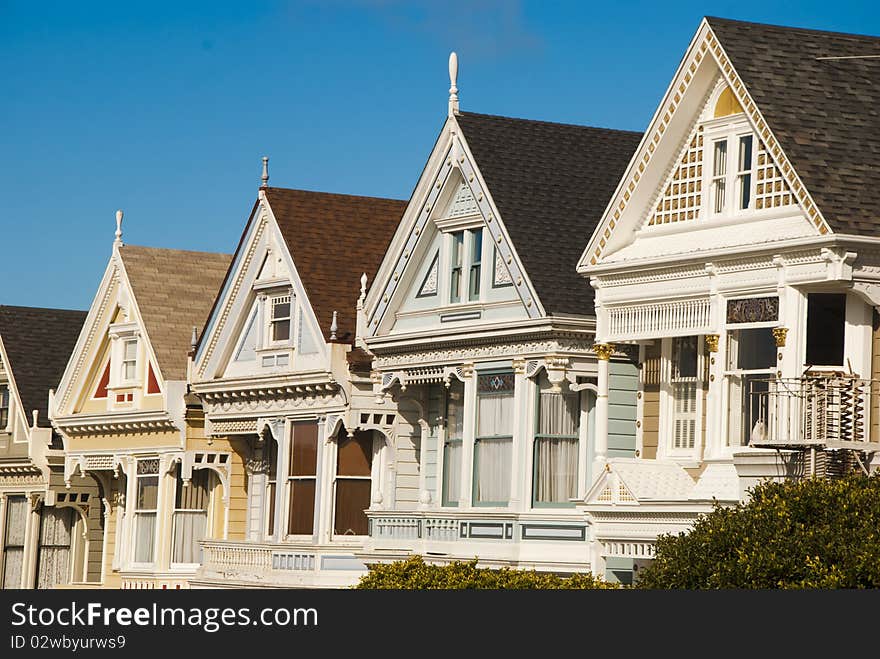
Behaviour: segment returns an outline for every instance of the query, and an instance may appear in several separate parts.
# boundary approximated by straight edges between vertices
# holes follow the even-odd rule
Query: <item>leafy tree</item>
[[[880,588],[880,473],[871,477],[855,476],[834,480],[812,478],[803,480],[761,484],[752,490],[750,500],[731,508],[716,506],[712,512],[700,517],[690,532],[663,536],[657,540],[655,561],[640,573],[637,588],[694,589],[740,588],[747,589],[795,588]]]
[[[465,562],[457,561],[442,565],[426,564],[420,556],[413,556],[406,560],[385,564],[370,565],[368,574],[362,577],[356,588],[361,589],[389,589],[406,590],[439,589],[600,589],[618,588],[617,584],[607,583],[588,574],[576,574],[564,577],[551,573],[517,570],[506,568],[499,569],[477,568],[477,559]]]

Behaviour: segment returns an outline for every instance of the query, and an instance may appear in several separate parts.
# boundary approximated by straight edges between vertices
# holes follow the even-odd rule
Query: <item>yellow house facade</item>
[[[123,245],[119,228],[109,263],[58,388],[50,397],[49,415],[64,444],[63,478],[67,487],[77,478],[88,474],[99,484],[103,524],[99,585],[111,588],[184,588],[201,561],[201,541],[207,538],[237,538],[244,534],[244,473],[240,448],[234,440],[206,439],[200,403],[187,394],[187,376],[197,329],[202,327],[230,262],[227,255]]]

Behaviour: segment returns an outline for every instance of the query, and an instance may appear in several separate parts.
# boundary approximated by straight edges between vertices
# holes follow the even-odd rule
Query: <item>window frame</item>
[[[307,538],[313,537],[317,530],[319,520],[315,510],[319,495],[318,488],[318,476],[320,468],[320,445],[318,427],[316,421],[292,422],[293,430],[290,439],[290,447],[288,459],[287,481],[285,485],[284,499],[287,515],[286,523],[284,529],[284,537],[292,539]],[[293,485],[295,481],[311,481],[313,485],[311,521],[312,529],[310,533],[291,533],[291,513],[294,504],[293,497]],[[297,426],[308,425],[314,427],[314,443],[315,461],[313,474],[304,474],[294,475],[293,462],[295,454],[296,432]]]
[[[546,373],[542,373],[534,382],[535,395],[532,446],[531,456],[532,460],[531,502],[532,508],[549,509],[572,509],[576,507],[576,503],[572,501],[559,502],[543,501],[538,501],[537,494],[539,462],[538,457],[538,441],[567,440],[575,440],[574,474],[575,492],[572,498],[576,498],[582,467],[580,457],[584,401],[582,391],[571,391],[567,394],[563,391],[556,395],[568,395],[577,399],[576,417],[577,421],[577,432],[573,435],[564,435],[540,433],[541,417],[540,413],[541,407],[542,381],[545,380],[549,383]]]
[[[138,381],[138,366],[140,349],[138,337],[123,337],[120,339],[121,343],[120,364],[120,386],[135,385]],[[127,353],[130,345],[134,345],[134,357],[129,357]],[[132,377],[128,377],[128,366],[131,365]]]
[[[466,389],[464,383],[454,378],[450,383],[450,387],[445,391],[444,404],[442,447],[442,461],[440,479],[440,499],[441,507],[448,508],[458,508],[462,493],[461,472],[461,463],[463,456],[465,419],[464,421],[465,397]],[[449,471],[448,448],[451,443],[455,443],[458,449],[458,472],[459,486],[458,497],[454,500],[449,498],[447,483],[447,475]],[[461,398],[459,414],[461,415],[461,432],[459,437],[451,439],[449,429],[449,404],[453,387],[460,391]]]
[[[510,435],[478,435],[479,427],[479,416],[481,392],[479,390],[479,378],[500,375],[510,376],[513,382],[513,388],[502,390],[509,393],[510,398],[515,402],[516,390],[516,377],[513,371],[509,369],[494,369],[475,372],[476,379],[473,425],[474,430],[471,472],[471,507],[490,508],[509,508],[513,475],[512,471],[514,451],[515,424],[511,421]],[[504,501],[478,501],[478,490],[480,459],[480,441],[487,442],[494,442],[509,441],[510,449],[511,472],[507,475],[508,481],[508,499]],[[496,397],[502,397],[500,393],[484,393],[483,396]]]
[[[198,474],[206,473],[209,487],[207,489],[207,506],[205,510],[190,508],[178,508],[177,501],[183,487],[182,470],[182,465],[178,462],[176,470],[174,485],[174,500],[171,512],[169,564],[171,568],[190,567],[194,565],[200,565],[203,561],[203,555],[200,548],[200,560],[194,563],[175,561],[175,553],[176,549],[175,534],[176,517],[178,513],[205,512],[205,534],[203,539],[207,539],[212,537],[214,521],[213,517],[216,492],[219,485],[219,478],[213,470],[205,467],[193,470],[191,476]],[[187,488],[193,487],[192,478]]]
[[[666,337],[661,340],[661,374],[660,397],[661,401],[660,436],[657,459],[666,458],[679,461],[695,462],[701,450],[704,430],[703,424],[706,402],[706,388],[708,381],[708,371],[709,359],[706,354],[704,334],[695,335],[697,340],[696,351],[695,407],[694,444],[693,448],[675,448],[675,397],[673,387],[673,374],[674,342],[678,337]],[[667,438],[664,442],[662,438],[665,431]]]
[[[338,487],[339,481],[367,481],[370,486],[370,495],[365,510],[370,508],[374,491],[374,475],[376,462],[379,458],[377,447],[377,439],[373,431],[356,431],[354,436],[350,438],[341,430],[336,439],[335,444],[332,483],[332,496],[330,516],[330,524],[331,538],[335,541],[362,539],[369,537],[369,518],[367,518],[367,528],[365,534],[341,534],[336,532],[338,497]],[[339,449],[346,443],[356,441],[357,435],[362,432],[369,433],[370,445],[370,475],[357,475],[339,474]]]
[[[162,472],[160,457],[138,457],[135,461],[134,495],[132,503],[132,520],[133,524],[132,533],[131,561],[134,566],[152,566],[156,564],[159,535],[157,533],[161,500]],[[149,553],[149,561],[138,560],[138,531],[141,517],[152,514],[153,518],[153,541]],[[148,478],[156,478],[156,503],[154,508],[141,508],[139,501],[139,487],[142,480]],[[156,473],[138,473],[141,462],[156,461]]]
[[[0,432],[8,432],[11,424],[11,390],[8,382],[0,383]]]
[[[486,272],[484,253],[486,247],[483,224],[478,224],[452,230],[447,232],[447,276],[448,293],[446,297],[448,305],[458,305],[477,304],[483,300],[485,288],[484,280]],[[471,286],[473,273],[476,272],[475,288]],[[479,243],[478,255],[474,253],[474,248]],[[457,280],[458,284],[457,296],[455,292],[455,284]]]
[[[711,219],[730,219],[755,212],[756,173],[759,137],[751,128],[743,113],[710,119],[703,123],[705,148],[703,156],[704,164],[703,169],[704,187],[710,193],[703,196],[704,216]],[[740,147],[742,139],[751,137],[751,160],[749,169],[740,169]],[[720,142],[726,142],[726,150],[723,174],[716,174],[715,163],[715,147]],[[741,178],[749,176],[748,188],[749,202],[747,207],[741,208],[742,187]],[[721,210],[716,210],[717,182],[723,182],[724,198]]]
[[[290,346],[294,335],[295,301],[295,297],[291,290],[286,292],[267,295],[266,302],[268,308],[266,317],[267,337],[266,346],[271,348],[284,347]],[[287,337],[284,339],[275,339],[276,323],[287,322]],[[288,304],[288,312],[286,316],[275,316],[275,308],[284,304]]]

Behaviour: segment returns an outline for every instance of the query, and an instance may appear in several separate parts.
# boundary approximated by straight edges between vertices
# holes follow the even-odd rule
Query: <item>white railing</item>
[[[773,378],[752,380],[749,384],[749,422],[754,422],[749,432],[749,445],[754,446],[823,446],[833,448],[858,448],[876,450],[868,445],[877,441],[871,437],[867,411],[870,407],[877,415],[880,398],[880,382],[838,374],[820,374],[794,378]]]
[[[202,545],[203,553],[203,567],[212,571],[247,570],[268,570],[272,568],[272,562],[273,547],[269,545],[242,542],[236,543],[225,541],[204,541]]]
[[[707,332],[710,327],[710,302],[708,298],[670,302],[607,307],[608,329],[608,341],[648,337],[654,338],[659,335],[698,334]]]
[[[367,513],[371,521],[371,537],[375,539],[395,539],[414,540],[423,539],[439,541],[454,541],[458,539],[458,519],[451,516],[438,516],[436,512],[407,514],[378,512],[371,511]]]

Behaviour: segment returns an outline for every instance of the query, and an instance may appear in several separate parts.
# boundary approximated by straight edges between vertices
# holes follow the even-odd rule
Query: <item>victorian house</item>
[[[758,480],[869,470],[880,449],[880,325],[876,308],[880,301],[880,113],[880,38],[779,27],[710,18],[703,20],[577,267],[596,289],[597,342],[603,351],[627,347],[638,352],[638,389],[631,401],[636,407],[636,459],[610,458],[582,503],[596,534],[594,571],[609,561],[650,559],[657,533],[684,529],[713,501],[738,502]]]
[[[243,527],[238,535],[204,542],[204,564],[191,584],[198,587],[335,587],[352,584],[366,569],[357,555],[367,538],[368,521],[364,511],[386,496],[387,475],[394,461],[385,447],[397,422],[394,407],[373,404],[369,355],[354,346],[367,280],[379,265],[405,207],[404,201],[268,187],[268,164],[264,158],[263,182],[227,275],[201,337],[191,376],[192,389],[204,406],[207,435],[220,442],[240,445],[246,466],[246,499],[242,500]]]
[[[85,312],[54,309],[0,306],[0,577],[2,589],[27,588],[49,588],[77,581],[95,581],[99,579],[101,537],[101,506],[96,483],[89,477],[74,478],[69,489],[64,486],[63,474],[64,460],[61,439],[52,429],[47,412],[50,389],[57,386],[85,318]]]
[[[244,451],[235,440],[206,438],[200,402],[187,394],[187,379],[196,331],[204,325],[231,259],[226,255],[124,245],[121,240],[121,210],[117,215],[117,230],[110,260],[60,382],[49,402],[49,415],[64,444],[63,491],[72,492],[82,477],[97,482],[101,506],[102,543],[96,553],[95,580],[105,587],[140,588],[184,588],[201,561],[200,541],[206,538],[244,538]]]
[[[418,553],[436,563],[479,557],[481,565],[518,567],[565,572],[590,571],[590,528],[574,501],[582,498],[607,456],[632,457],[635,452],[637,371],[632,351],[593,350],[595,327],[592,288],[575,271],[584,239],[594,228],[642,136],[630,132],[460,112],[457,91],[457,57],[450,56],[451,85],[448,115],[367,297],[359,340],[373,357],[374,405],[397,415],[383,450],[382,490],[366,511],[370,524],[362,557],[365,562],[390,561]]]

